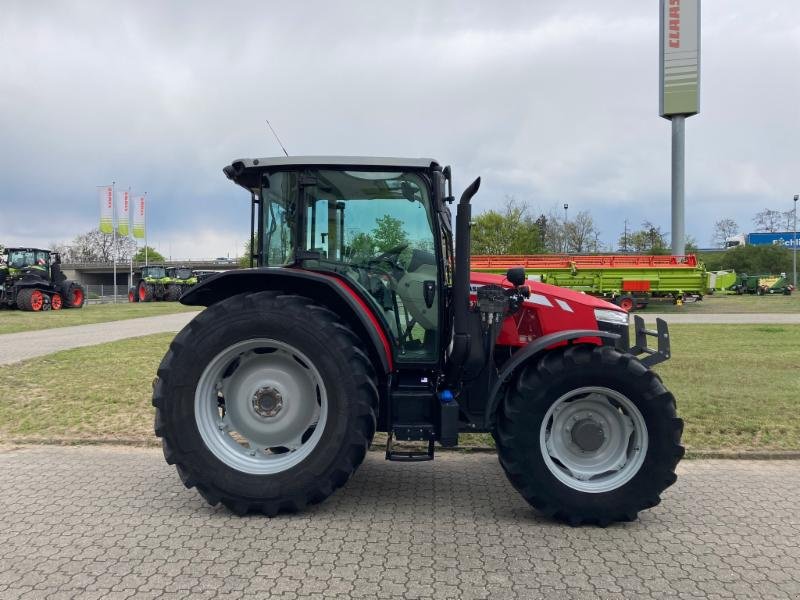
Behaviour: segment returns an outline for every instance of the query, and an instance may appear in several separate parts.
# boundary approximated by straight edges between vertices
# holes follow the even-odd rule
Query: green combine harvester
[[[785,274],[777,275],[748,275],[744,273],[737,276],[736,282],[730,289],[738,294],[774,295],[775,294],[789,295],[793,292],[793,287],[789,282]]]
[[[670,298],[674,303],[699,300],[713,288],[709,288],[709,277],[702,263],[693,255],[680,256],[658,255],[546,255],[488,256],[484,255],[471,257],[471,270],[494,273],[503,273],[512,266],[525,267],[529,278],[561,287],[565,287],[607,299],[628,311],[645,307],[652,298]]]
[[[141,268],[136,284],[129,289],[128,297],[130,302],[173,301],[177,301],[184,292],[197,284],[198,278],[189,267],[166,267],[162,265],[150,265]]]

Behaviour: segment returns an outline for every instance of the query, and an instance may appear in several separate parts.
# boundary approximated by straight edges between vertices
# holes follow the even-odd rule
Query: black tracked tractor
[[[61,269],[60,255],[44,249],[32,248],[6,248],[0,258],[0,308],[4,307],[36,312],[69,308],[83,308],[86,297],[85,289],[80,283],[67,279]]]

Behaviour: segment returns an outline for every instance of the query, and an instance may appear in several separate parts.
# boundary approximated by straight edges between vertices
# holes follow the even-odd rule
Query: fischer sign
[[[660,0],[660,94],[659,101],[660,115],[667,118],[673,115],[691,115],[699,113],[700,47],[700,0]]]

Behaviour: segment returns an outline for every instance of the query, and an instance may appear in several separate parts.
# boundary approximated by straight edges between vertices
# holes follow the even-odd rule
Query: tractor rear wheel
[[[498,416],[497,438],[500,462],[511,482],[530,504],[545,514],[575,525],[593,523],[603,526],[615,521],[633,520],[641,510],[658,505],[662,491],[676,481],[675,467],[685,451],[679,443],[684,423],[676,416],[675,400],[657,375],[631,356],[622,354],[610,347],[581,345],[550,352],[521,371],[509,388]]]
[[[137,289],[134,287],[130,287],[128,293],[128,299],[130,303],[133,303],[138,302],[138,296]]]
[[[166,289],[165,298],[166,301],[176,301],[180,298],[182,291],[181,286],[172,284],[174,285],[168,285]]]
[[[139,283],[138,292],[138,298],[140,302],[149,302],[153,301],[153,286],[143,281]]]
[[[358,337],[331,311],[304,297],[274,292],[236,295],[206,309],[178,334],[161,363],[153,395],[156,435],[160,437],[167,463],[175,464],[185,487],[195,487],[212,506],[220,502],[236,513],[260,512],[271,516],[283,511],[294,512],[321,501],[346,482],[363,460],[375,431],[378,396],[375,373]]]
[[[40,290],[27,288],[19,291],[16,298],[16,303],[18,308],[24,311],[32,311],[37,312],[43,310],[45,305],[44,295]]]

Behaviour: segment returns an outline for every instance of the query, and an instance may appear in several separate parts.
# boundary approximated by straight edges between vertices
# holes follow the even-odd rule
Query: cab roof
[[[22,251],[29,252],[31,251],[36,252],[42,252],[53,253],[53,251],[46,249],[26,247],[5,247],[3,252]]]
[[[440,166],[437,160],[429,158],[371,157],[359,156],[291,156],[285,157],[245,158],[235,160],[229,165],[222,169],[226,177],[243,187],[249,189],[257,184],[256,174],[264,169],[303,167],[333,167],[337,168],[350,167],[355,170],[363,167],[369,169],[383,168],[392,169],[430,169]]]

